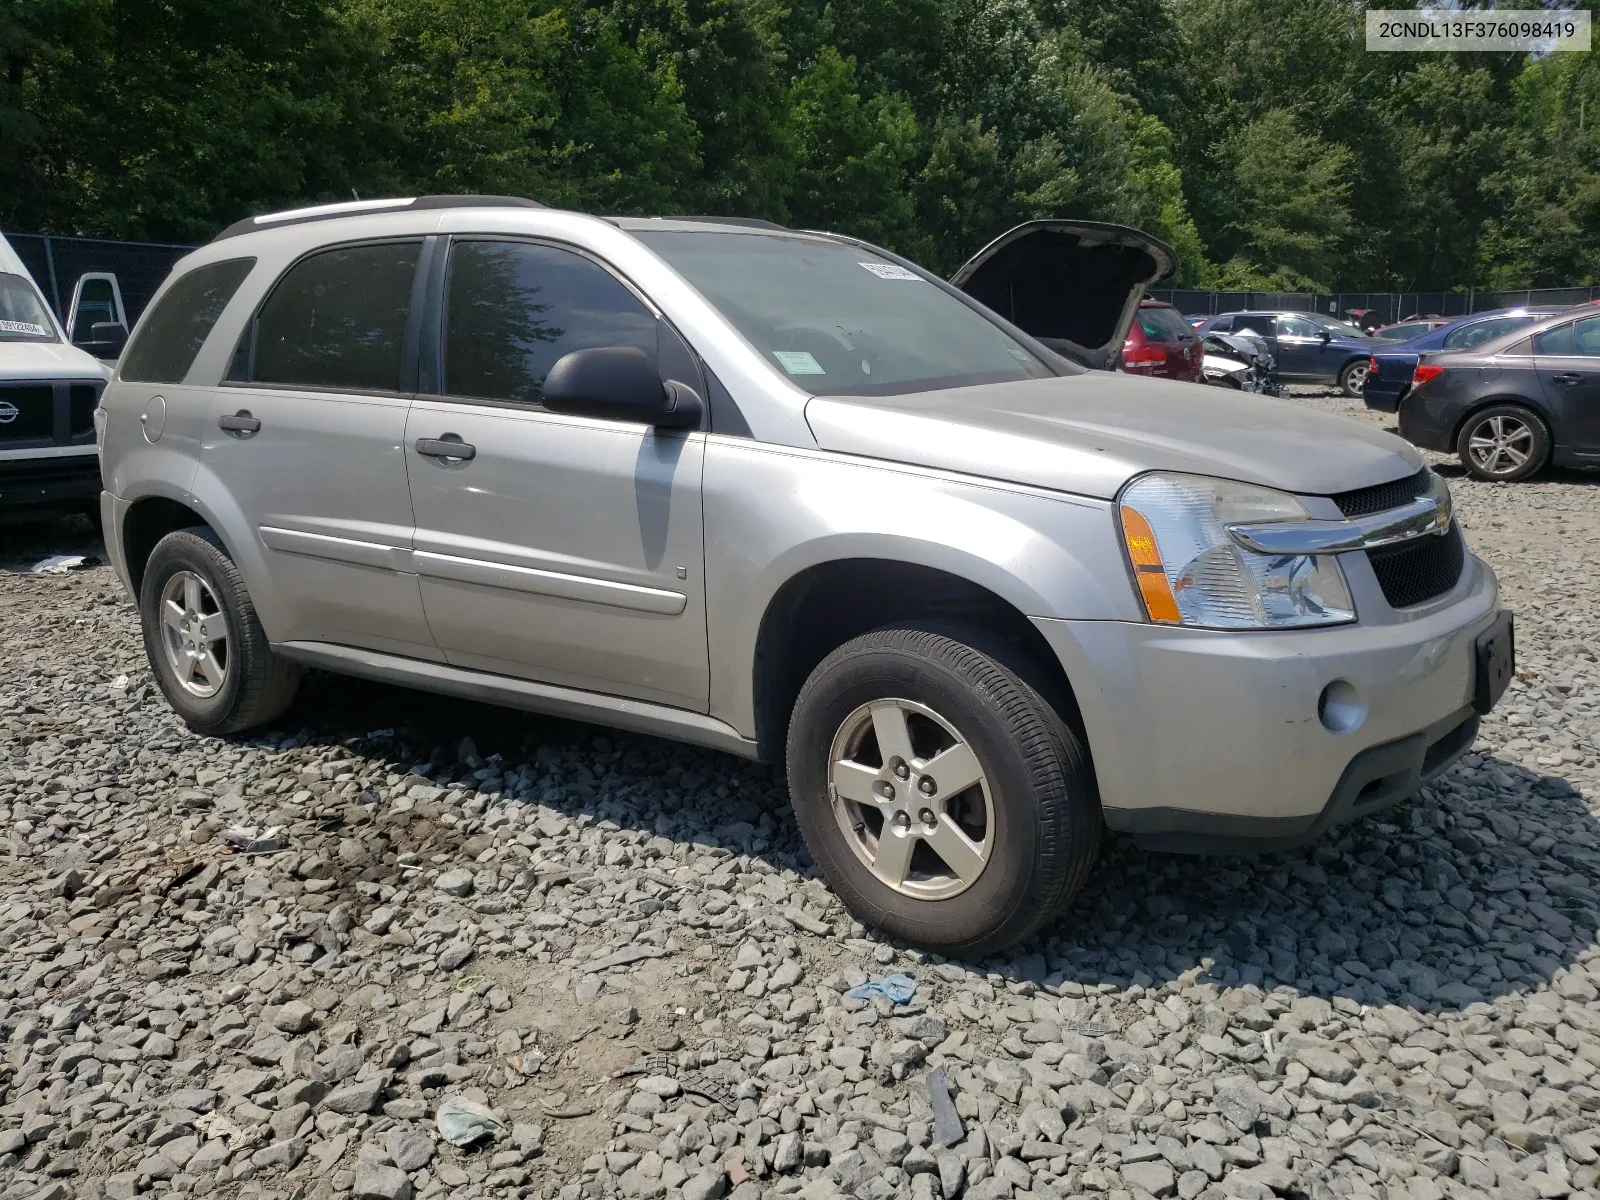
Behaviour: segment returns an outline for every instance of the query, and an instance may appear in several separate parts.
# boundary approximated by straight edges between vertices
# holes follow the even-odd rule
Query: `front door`
[[[302,259],[279,279],[244,334],[226,382],[216,391],[202,441],[202,467],[218,476],[261,544],[267,570],[250,588],[273,592],[277,627],[267,630],[273,640],[331,642],[439,660],[440,655],[426,625],[417,578],[406,563],[413,523],[403,443],[410,394],[402,385],[402,359],[421,240],[341,246]]]
[[[423,367],[433,391],[415,399],[406,432],[406,452],[416,524],[414,556],[429,625],[451,664],[704,711],[708,701],[701,497],[704,434],[550,413],[541,406],[542,382],[555,361],[577,348],[623,345],[640,348],[670,376],[699,370],[674,331],[607,267],[574,249],[528,241],[457,238],[451,246],[445,277],[437,364]]]
[[[1584,456],[1600,455],[1600,313],[1541,333],[1535,339],[1535,359],[1542,389],[1555,417],[1557,442]]]
[[[1303,317],[1295,316],[1281,316],[1276,319],[1276,335],[1278,347],[1278,364],[1280,374],[1303,378],[1319,378],[1330,375],[1325,359],[1326,343],[1317,324]]]

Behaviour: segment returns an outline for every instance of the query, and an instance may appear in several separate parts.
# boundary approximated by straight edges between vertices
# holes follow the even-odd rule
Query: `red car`
[[[1170,304],[1150,299],[1142,299],[1123,346],[1122,367],[1128,373],[1193,382],[1200,381],[1203,357],[1200,337],[1186,319]]]

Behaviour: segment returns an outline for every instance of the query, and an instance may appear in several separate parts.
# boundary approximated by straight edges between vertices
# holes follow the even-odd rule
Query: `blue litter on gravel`
[[[849,998],[860,999],[869,999],[877,995],[885,996],[896,1005],[908,1003],[914,995],[917,987],[915,980],[907,975],[895,973],[852,988],[846,994]]]

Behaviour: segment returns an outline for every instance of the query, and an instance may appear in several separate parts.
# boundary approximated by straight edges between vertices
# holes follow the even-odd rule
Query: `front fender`
[[[910,563],[955,575],[995,594],[1026,616],[1136,621],[1143,617],[1125,570],[1109,502],[998,484],[884,462],[713,436],[708,439],[705,472],[706,569],[712,713],[752,737],[755,727],[752,666],[763,617],[784,584],[809,568],[833,561],[871,559]]]

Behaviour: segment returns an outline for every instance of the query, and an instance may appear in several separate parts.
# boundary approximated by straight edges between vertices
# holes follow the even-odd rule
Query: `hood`
[[[29,379],[73,379],[96,378],[109,380],[112,375],[112,367],[89,354],[65,342],[0,341],[0,382]]]
[[[1418,451],[1402,439],[1349,419],[1253,395],[1117,374],[1086,374],[882,397],[815,397],[805,407],[810,426],[821,448],[1109,499],[1135,474],[1156,468],[1234,479],[1303,494],[1332,494],[1398,480],[1414,473],[1424,465]]]
[[[1179,264],[1175,251],[1156,239],[1128,227],[1100,222],[1069,220],[1039,220],[1020,225],[999,236],[965,263],[951,278],[951,283],[1061,355],[1094,369],[1111,370],[1116,364],[1139,303],[1147,287],[1176,273]]]

